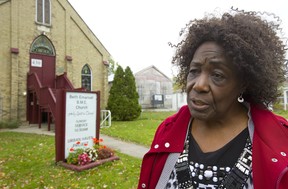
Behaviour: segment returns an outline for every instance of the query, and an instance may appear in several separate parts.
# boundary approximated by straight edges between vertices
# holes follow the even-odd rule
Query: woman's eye
[[[225,79],[225,76],[223,74],[219,73],[214,73],[213,72],[212,77],[218,81]]]
[[[190,69],[189,72],[189,74],[196,74],[200,71],[197,69]]]
[[[214,76],[218,78],[224,77],[220,74],[215,73]]]
[[[190,69],[188,75],[188,79],[195,79],[193,78],[197,77],[198,73],[199,75],[200,70],[198,69]]]

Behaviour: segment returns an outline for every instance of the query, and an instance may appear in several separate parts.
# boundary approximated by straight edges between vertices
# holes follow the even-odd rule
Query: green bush
[[[136,88],[136,84],[135,79],[129,67],[126,67],[125,72],[121,66],[118,66],[116,71],[115,74],[112,86],[110,90],[110,94],[108,100],[108,104],[107,109],[111,111],[112,119],[116,121],[130,121],[134,120],[140,116],[141,111],[141,107],[139,104],[138,100],[139,96],[137,91]]]

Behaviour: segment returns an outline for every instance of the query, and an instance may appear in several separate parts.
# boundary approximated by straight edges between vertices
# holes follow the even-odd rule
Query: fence
[[[101,129],[102,127],[106,127],[107,128],[111,126],[111,114],[110,110],[101,110],[101,117],[100,115],[101,119],[100,125]]]

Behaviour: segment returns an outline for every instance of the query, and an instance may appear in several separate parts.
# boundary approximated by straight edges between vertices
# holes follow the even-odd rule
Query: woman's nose
[[[198,92],[208,92],[209,90],[209,76],[206,74],[203,73],[201,74],[196,78],[195,77],[195,82],[193,87],[193,91],[194,90]]]

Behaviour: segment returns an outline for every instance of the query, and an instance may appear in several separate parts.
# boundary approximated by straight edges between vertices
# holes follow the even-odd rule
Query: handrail
[[[40,89],[40,93],[39,104],[42,106],[48,107],[51,112],[53,117],[55,118],[56,114],[56,99],[54,94],[51,88],[47,87],[44,87]],[[47,95],[48,94],[50,95]]]
[[[64,89],[68,89],[73,90],[74,88],[74,87],[69,79],[68,80],[67,74],[65,71],[62,75],[56,76],[56,88],[59,89],[63,88]]]
[[[27,83],[29,84],[28,89],[32,89],[35,90],[36,94],[36,95],[38,98],[38,102],[40,106],[44,106],[48,108],[51,112],[53,117],[55,118],[56,112],[56,99],[54,94],[51,88],[47,87],[43,87],[36,73],[28,73],[28,81]]]
[[[32,72],[34,73],[28,73],[27,76],[28,74],[28,79],[27,83],[29,84],[28,89],[34,89],[36,93],[36,94],[39,98],[40,94],[40,90],[42,87],[42,85],[36,73]]]
[[[109,110],[101,110],[101,120],[102,120],[100,124],[101,129],[103,127],[107,127],[107,128],[111,126],[111,111]]]
[[[27,86],[28,90],[32,90],[35,91],[38,101],[39,105],[43,108],[47,108],[52,114],[55,120],[56,112],[56,99],[55,95],[53,91],[50,87],[42,86],[40,79],[38,77],[37,73],[32,72],[34,73],[28,73],[27,76]],[[57,76],[56,77],[56,90],[59,89],[65,89],[77,91],[84,91],[87,89],[81,88],[74,88],[71,82],[68,78],[66,72],[61,75]],[[104,118],[104,120],[103,124],[107,122],[108,120],[108,126],[104,125],[109,128],[111,125],[111,119],[110,117],[110,122],[108,118]]]

